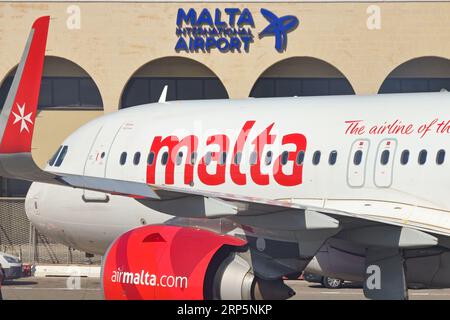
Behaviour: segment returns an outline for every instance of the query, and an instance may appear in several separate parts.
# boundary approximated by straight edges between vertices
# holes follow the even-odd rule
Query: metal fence
[[[101,256],[95,256],[89,257],[83,252],[55,242],[49,239],[44,235],[39,233],[31,224],[26,215],[25,210],[25,198],[0,198],[0,251],[12,254],[21,258],[24,263],[37,264],[100,264]]]

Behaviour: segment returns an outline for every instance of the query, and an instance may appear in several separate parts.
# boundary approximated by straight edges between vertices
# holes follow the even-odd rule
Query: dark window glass
[[[204,80],[204,98],[207,99],[224,99],[228,98],[228,95],[225,88],[222,83],[219,79],[208,79]]]
[[[381,93],[398,93],[402,92],[401,89],[401,83],[400,79],[388,79],[384,81],[379,91]]]
[[[305,153],[304,151],[299,151],[301,152],[298,152],[296,159],[297,166],[298,165],[302,165],[304,161]]]
[[[79,80],[72,78],[63,78],[59,79],[53,79],[53,103],[55,107],[61,107],[80,106],[79,91]]]
[[[335,165],[335,164],[337,160],[337,151],[332,151],[331,153],[330,151],[329,160],[330,161],[328,161],[330,165]]]
[[[401,164],[404,165],[405,165],[409,162],[409,158],[410,154],[409,150],[404,150],[401,155]]]
[[[419,154],[418,161],[420,165],[424,165],[426,163],[427,159],[427,151],[425,150],[421,150]]]
[[[139,78],[132,78],[128,83],[124,91],[122,99],[122,106],[126,107],[144,104],[150,102],[149,85],[147,79]]]
[[[179,151],[181,152],[178,152],[176,160],[176,165],[180,165],[182,164],[183,156],[183,152]]]
[[[252,151],[254,152],[251,152],[250,157],[250,165],[255,165],[257,162],[258,155],[257,155],[256,151]]]
[[[323,79],[317,78],[319,79],[307,79],[303,80],[302,87],[303,96],[309,96],[328,95],[329,93],[329,83],[328,79]]]
[[[225,165],[226,163],[227,153],[225,152],[221,152],[219,160],[219,164],[221,165]]]
[[[289,153],[288,151],[284,151],[281,155],[281,163],[282,165],[286,165],[288,163],[289,157]]]
[[[54,106],[53,99],[53,94],[52,81],[48,78],[42,78],[38,102],[38,107],[41,108],[50,107]]]
[[[268,151],[266,154],[265,160],[265,164],[268,165],[270,165],[272,163],[273,153],[272,151]]]
[[[347,79],[341,78],[343,79],[330,79],[329,82],[329,90],[328,94],[331,95],[349,95],[354,94],[353,88]]]
[[[363,153],[361,150],[359,150],[355,152],[353,160],[354,165],[358,166],[360,165],[362,161]]]
[[[13,197],[25,197],[30,187],[32,182],[20,180],[12,179],[6,179],[6,188],[7,189],[2,192],[2,196]]]
[[[102,160],[105,156],[106,155],[105,152],[102,152],[101,154],[101,158]]]
[[[167,151],[162,154],[161,163],[162,165],[166,165],[168,161],[169,155],[169,154]]]
[[[177,82],[177,100],[187,100],[202,99],[204,95],[203,94],[203,80],[199,79],[178,79]]]
[[[241,152],[237,152],[235,155],[234,159],[232,160],[234,160],[234,164],[239,165],[241,162],[242,154]]]
[[[252,89],[250,96],[253,97],[274,97],[275,95],[275,80],[273,79],[269,79],[259,78]]]
[[[140,161],[141,154],[140,152],[136,152],[134,155],[133,159],[133,163],[134,165],[138,165]]]
[[[53,166],[54,163],[62,148],[62,146],[60,146],[56,152],[49,161],[50,162],[48,162],[50,166]]]
[[[69,107],[96,109],[101,109],[103,105],[100,93],[96,85],[92,79],[87,77],[42,77],[38,103],[38,107],[41,109],[52,108],[71,108]],[[13,76],[9,76],[0,87],[0,107],[3,107],[3,103],[5,99],[13,80]]]
[[[445,90],[450,91],[450,79],[442,78],[440,79],[430,79],[429,82],[428,87],[429,85],[429,91],[436,92],[438,92],[442,90],[443,89],[447,89]]]
[[[426,79],[402,79],[401,82],[401,88],[402,92],[406,93],[410,92],[428,92],[428,83]]]
[[[124,165],[126,162],[127,157],[127,153],[126,152],[122,152],[121,157],[120,155],[120,159],[119,161],[120,165]]]
[[[313,163],[314,165],[318,165],[320,163],[321,153],[320,151],[316,151],[315,153],[314,151],[313,158]]]
[[[445,160],[445,156],[446,154],[445,150],[442,149],[438,151],[436,158],[436,162],[438,165],[442,165],[443,164]]]
[[[90,78],[83,78],[81,79],[80,80],[80,102],[81,106],[86,107],[92,107],[101,108],[103,104],[102,101],[100,93],[96,85],[92,79]]]
[[[154,161],[155,155],[153,151],[151,152],[150,152],[148,156],[147,163],[148,165],[152,165]]]
[[[353,89],[347,79],[343,78],[269,78],[263,77],[265,78],[259,78],[252,89],[250,96],[253,97],[278,97],[301,96],[334,95],[354,94]]]
[[[380,160],[381,165],[387,165],[389,161],[390,155],[390,151],[388,150],[384,150],[381,155]]]
[[[275,82],[276,89],[275,92],[275,96],[278,97],[286,97],[301,96],[302,94],[302,89],[301,80],[299,79],[276,79]]]
[[[68,146],[63,146],[63,147],[55,163],[55,166],[58,167],[61,165],[66,155],[68,150]]]
[[[7,96],[8,93],[13,81],[13,77],[11,76],[7,76],[3,82],[4,83],[0,83],[0,108],[3,108],[3,106],[6,100]]]
[[[438,92],[444,89],[450,90],[450,78],[391,78],[385,80],[380,88],[379,93],[391,93],[414,92]]]
[[[148,77],[134,77],[128,83],[124,91],[121,104],[123,108],[148,103],[158,102],[165,85],[168,85],[168,89],[166,101],[181,100],[204,99],[227,99],[228,95],[225,88],[219,79],[215,78],[200,77],[196,78],[180,78],[172,77],[168,78]]]

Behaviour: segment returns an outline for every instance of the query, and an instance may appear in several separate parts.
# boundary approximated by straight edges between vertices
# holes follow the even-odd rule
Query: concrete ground
[[[42,278],[30,277],[6,282],[2,287],[3,298],[6,300],[20,300],[37,299],[50,300],[54,299],[65,300],[95,300],[102,299],[101,286],[99,278],[76,278],[76,279],[60,277]],[[302,281],[287,281],[288,285],[292,286],[296,293],[292,300],[358,300],[365,299],[361,288],[349,286],[336,290],[332,290],[324,288],[319,285]],[[450,300],[450,289],[422,289],[418,290],[409,290],[410,300]]]

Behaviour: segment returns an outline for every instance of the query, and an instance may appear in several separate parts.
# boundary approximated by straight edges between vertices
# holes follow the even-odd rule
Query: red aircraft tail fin
[[[50,16],[45,16],[37,19],[34,23],[26,44],[20,63],[18,67],[0,116],[0,153],[7,154],[16,153],[31,152],[31,145],[35,120],[36,116],[44,59]]]

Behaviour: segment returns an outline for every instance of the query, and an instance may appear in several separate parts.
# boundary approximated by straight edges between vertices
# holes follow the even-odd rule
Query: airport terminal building
[[[164,86],[168,85],[168,100],[298,96],[359,94],[357,95],[450,90],[450,1],[397,1],[381,2],[359,1],[248,1],[142,1],[136,0],[48,1],[0,1],[0,106],[4,102],[33,21],[39,16],[50,15],[51,21],[33,145],[33,156],[42,168],[67,135],[86,122],[103,114],[136,105],[157,101]],[[24,197],[30,184],[13,180],[2,179],[0,186],[0,235],[0,247],[15,242],[9,233],[21,234],[24,242],[37,241],[24,224],[16,226],[15,212],[22,210]],[[274,112],[280,112],[284,106],[274,106]]]

